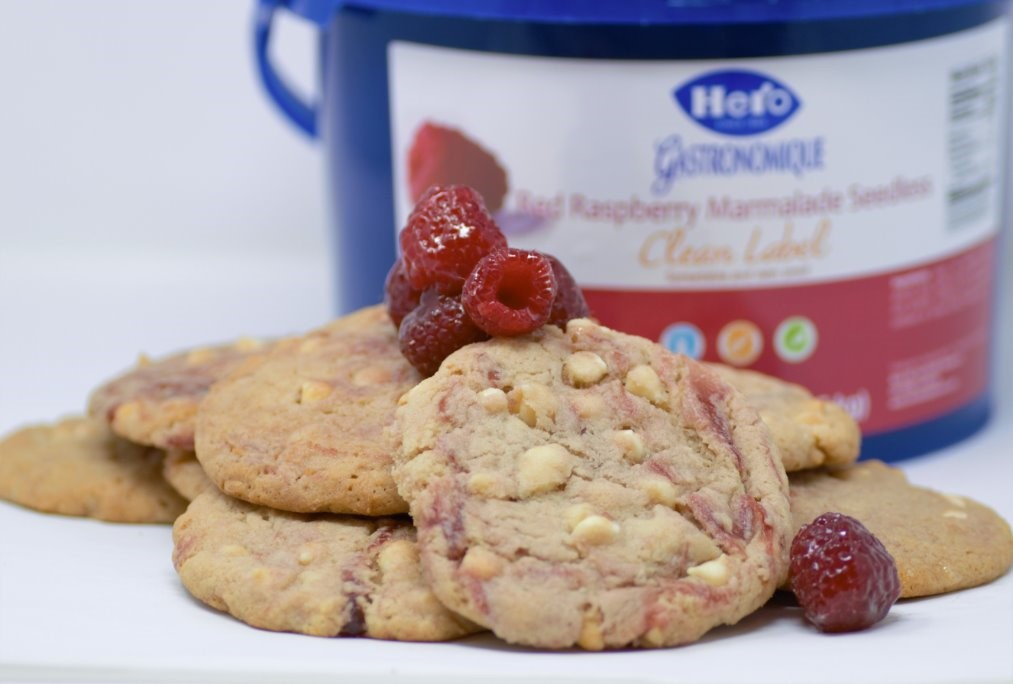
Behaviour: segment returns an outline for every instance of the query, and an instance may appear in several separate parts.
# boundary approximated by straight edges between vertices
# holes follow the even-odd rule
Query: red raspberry
[[[490,211],[495,212],[502,206],[507,190],[507,174],[493,155],[479,144],[458,130],[426,121],[416,132],[408,153],[407,174],[411,197],[417,202],[427,188],[433,185],[467,184],[475,189],[483,198]]]
[[[431,187],[416,205],[399,237],[399,242],[409,282],[414,289],[422,291],[434,286],[441,294],[453,295],[460,293],[464,282],[478,261],[492,250],[506,248],[507,241],[489,214],[477,192],[466,186]]]
[[[790,567],[791,587],[803,609],[806,619],[824,632],[840,632],[864,629],[878,622],[885,616],[900,594],[900,583],[894,559],[876,537],[856,519],[839,513],[824,513],[798,531],[791,546]]]
[[[573,277],[563,264],[555,256],[544,254],[551,264],[557,285],[557,293],[547,322],[565,329],[567,321],[576,318],[582,318],[590,315],[590,311],[582,292]]]
[[[552,310],[557,288],[551,262],[539,252],[511,248],[490,253],[479,261],[466,281],[462,295],[464,309],[477,326],[493,336],[513,336],[525,334],[539,328],[547,321]]]
[[[453,352],[468,344],[488,339],[488,335],[478,328],[465,313],[461,300],[457,297],[441,295],[432,290],[423,293],[418,307],[404,317],[399,329],[399,343],[402,354],[422,375],[429,376],[436,372],[443,360]]]
[[[385,297],[384,301],[389,315],[395,326],[399,327],[404,317],[418,306],[421,294],[422,293],[412,287],[408,281],[403,260],[398,258],[388,273],[385,282]]]

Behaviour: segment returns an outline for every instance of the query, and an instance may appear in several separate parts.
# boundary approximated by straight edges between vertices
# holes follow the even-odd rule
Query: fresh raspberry
[[[557,290],[551,262],[539,252],[511,248],[490,253],[478,262],[466,282],[462,294],[464,309],[477,326],[493,336],[513,336],[525,334],[542,326],[549,318]]]
[[[824,632],[840,632],[864,629],[876,623],[885,616],[900,594],[900,583],[894,559],[876,537],[856,519],[839,513],[824,513],[798,531],[791,546],[790,567],[791,587],[803,609],[806,619]]]
[[[478,328],[465,313],[460,297],[441,295],[431,290],[423,293],[418,307],[404,317],[399,328],[399,344],[402,355],[424,376],[429,376],[436,372],[443,360],[453,352],[468,344],[488,339],[488,335]]]
[[[427,121],[416,131],[408,154],[407,175],[410,195],[416,203],[428,187],[435,185],[466,184],[474,188],[483,198],[490,211],[495,212],[502,206],[507,190],[507,174],[493,155],[479,144],[458,130]]]
[[[420,300],[421,292],[412,287],[408,281],[403,261],[399,257],[389,271],[385,281],[385,297],[384,301],[389,315],[395,326],[399,327],[404,317],[418,306]]]
[[[477,192],[467,186],[431,187],[416,205],[399,237],[399,242],[409,282],[413,288],[420,291],[435,287],[439,293],[451,295],[460,293],[464,282],[478,261],[493,250],[506,248],[507,241],[489,214]]]
[[[557,285],[557,293],[547,322],[565,329],[566,324],[570,319],[586,317],[590,315],[590,311],[582,292],[573,277],[563,264],[555,257],[548,254],[543,254],[550,262]]]

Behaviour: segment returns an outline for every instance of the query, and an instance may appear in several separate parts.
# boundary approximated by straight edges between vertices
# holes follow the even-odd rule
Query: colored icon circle
[[[723,361],[731,365],[740,366],[747,366],[754,362],[760,355],[763,349],[763,335],[758,326],[750,321],[742,320],[736,320],[725,325],[718,334],[717,341],[717,348],[718,354]]]
[[[706,343],[703,333],[693,324],[685,322],[679,322],[665,327],[660,337],[660,343],[672,352],[680,353],[695,359],[702,359],[706,349]]]
[[[808,359],[814,352],[818,343],[818,332],[814,323],[809,319],[803,316],[794,316],[786,319],[780,323],[775,331],[774,338],[775,351],[782,360],[791,363],[799,363]]]

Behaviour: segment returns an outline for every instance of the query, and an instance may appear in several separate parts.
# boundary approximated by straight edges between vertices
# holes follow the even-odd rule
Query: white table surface
[[[43,515],[0,502],[0,681],[277,682],[458,682],[491,681],[616,682],[867,682],[900,683],[1013,682],[1013,574],[984,587],[935,598],[900,602],[879,627],[857,634],[826,636],[805,627],[795,608],[785,604],[765,608],[734,627],[715,630],[700,643],[679,649],[598,653],[543,653],[508,647],[486,636],[448,644],[401,644],[361,639],[326,639],[254,630],[189,598],[172,571],[169,527],[120,525]],[[89,389],[132,363],[138,352],[159,355],[179,348],[247,335],[275,335],[308,329],[326,321],[331,312],[327,255],[314,259],[216,257],[211,260],[41,252],[7,246],[0,253],[0,431],[82,410]],[[1013,407],[1004,399],[988,428],[959,446],[901,464],[914,482],[974,497],[1013,520]],[[1005,354],[999,369],[1004,398],[1009,397],[1009,358]]]

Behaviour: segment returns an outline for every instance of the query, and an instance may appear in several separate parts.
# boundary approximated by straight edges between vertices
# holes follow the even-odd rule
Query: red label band
[[[913,425],[961,406],[983,393],[988,383],[995,239],[945,259],[903,270],[868,277],[817,284],[738,291],[619,291],[584,289],[594,316],[610,327],[658,340],[672,349],[701,358],[759,370],[805,386],[817,394],[842,404],[869,434]]]

